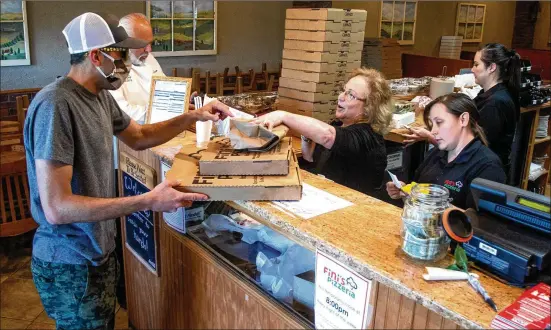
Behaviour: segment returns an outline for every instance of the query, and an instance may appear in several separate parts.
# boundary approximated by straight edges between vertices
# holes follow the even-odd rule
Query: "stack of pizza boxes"
[[[331,8],[321,8],[311,9],[293,8],[286,11],[285,33],[281,76],[279,80],[277,109],[283,110],[315,118],[329,123],[334,118],[337,105],[338,96],[344,85],[349,74],[355,69],[361,67],[361,61],[365,27],[367,14],[366,10],[351,10]]]

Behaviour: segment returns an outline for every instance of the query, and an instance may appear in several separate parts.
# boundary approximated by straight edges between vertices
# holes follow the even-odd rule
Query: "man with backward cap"
[[[197,110],[160,123],[141,126],[125,114],[107,91],[119,88],[126,79],[131,64],[127,50],[146,47],[146,41],[129,37],[116,17],[85,13],[71,21],[63,30],[71,56],[71,67],[69,73],[42,89],[30,104],[24,129],[24,137],[33,217],[39,225],[33,241],[33,255],[31,266],[34,281],[47,314],[56,321],[56,328],[101,329],[114,329],[115,285],[118,274],[118,264],[114,254],[116,233],[115,218],[135,212],[147,210],[163,212],[190,205],[192,200],[205,200],[207,195],[179,192],[172,188],[178,182],[164,181],[146,194],[130,197],[114,198],[113,153],[112,143],[113,135],[135,150],[147,149],[168,141],[197,121],[225,119],[231,113],[226,106],[218,102],[213,102]]]

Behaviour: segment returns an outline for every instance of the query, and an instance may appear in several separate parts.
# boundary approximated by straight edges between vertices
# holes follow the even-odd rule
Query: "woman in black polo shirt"
[[[315,173],[320,174],[338,183],[367,194],[372,195],[383,188],[383,177],[387,162],[385,145],[383,135],[387,133],[392,118],[391,99],[391,91],[383,75],[378,70],[362,68],[354,71],[338,98],[338,106],[336,110],[336,120],[329,125],[313,118],[282,111],[275,111],[259,118],[254,122],[271,127],[283,124],[303,136],[302,147],[302,158],[312,164]]]
[[[478,177],[505,184],[506,177],[500,159],[486,146],[487,142],[484,132],[477,123],[479,116],[475,103],[467,96],[463,94],[449,94],[440,97],[431,102],[424,110],[424,120],[427,127],[431,127],[431,133],[434,137],[437,147],[432,150],[417,170],[414,177],[414,181],[420,183],[430,183],[444,186],[449,190],[453,205],[465,209],[474,206],[470,190],[471,181]],[[387,182],[387,192],[391,198],[397,199],[405,195],[391,182]]]
[[[507,49],[503,44],[490,43],[483,46],[475,55],[472,71],[475,76],[475,80],[483,89],[474,100],[480,114],[479,125],[483,128],[487,138],[489,148],[496,153],[502,162],[507,175],[510,165],[510,155],[517,122],[520,112],[519,98],[520,84],[520,56],[516,51]]]

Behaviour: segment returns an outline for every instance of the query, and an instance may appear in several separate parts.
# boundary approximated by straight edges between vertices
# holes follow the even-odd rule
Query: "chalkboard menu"
[[[133,213],[125,216],[124,228],[125,228],[126,245],[141,262],[153,272],[158,274],[157,248],[155,218],[155,214],[152,210],[147,210]],[[121,182],[123,197],[137,196],[149,192],[155,185],[155,171],[151,168],[133,157],[121,152],[120,158]]]

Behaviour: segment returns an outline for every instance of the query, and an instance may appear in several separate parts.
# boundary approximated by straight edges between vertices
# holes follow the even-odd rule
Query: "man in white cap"
[[[30,104],[24,129],[25,148],[31,197],[31,213],[39,226],[34,237],[31,268],[35,284],[47,314],[56,321],[56,328],[100,329],[114,329],[115,287],[118,266],[113,252],[115,248],[115,218],[142,210],[165,212],[191,204],[191,200],[205,200],[207,196],[200,194],[182,193],[172,188],[177,182],[163,182],[146,194],[132,197],[114,198],[113,154],[112,141],[114,135],[134,149],[146,149],[166,142],[197,121],[216,120],[229,116],[229,109],[220,103],[211,103],[200,109],[154,125],[139,125],[121,110],[113,98],[107,91],[119,88],[128,76],[128,49],[144,48],[148,42],[129,37],[116,18],[109,16],[103,17],[93,13],[85,13],[72,20],[63,30],[71,56],[71,68],[68,74],[42,89]]]

